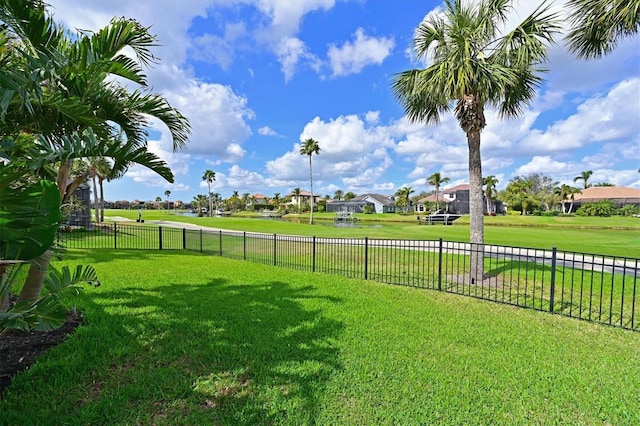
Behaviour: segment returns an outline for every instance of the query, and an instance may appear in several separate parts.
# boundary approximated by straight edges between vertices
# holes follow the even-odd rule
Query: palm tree
[[[584,181],[583,182],[583,188],[586,189],[590,187],[591,186],[588,182],[588,180],[591,176],[593,173],[593,171],[589,170],[585,171],[582,171],[580,175],[575,177],[573,181],[576,182],[580,180]]]
[[[640,0],[568,0],[567,4],[571,12],[569,18],[572,27],[567,36],[570,51],[580,58],[585,59],[597,58],[610,53],[616,46],[620,39],[637,34],[640,28]]]
[[[215,173],[213,170],[208,169],[203,173],[202,180],[207,182],[208,188],[208,195],[209,199],[208,212],[210,217],[211,217],[213,208],[212,204],[211,195],[211,183],[216,180]]]
[[[167,207],[166,207],[168,212],[169,209],[169,196],[171,195],[171,191],[170,190],[166,190],[164,193],[166,197]]]
[[[342,200],[343,194],[344,194],[342,190],[339,189],[334,192],[334,196],[333,199],[338,201]]]
[[[210,198],[206,196],[201,194],[197,194],[194,198],[192,202],[194,204],[196,211],[196,213],[198,217],[202,216],[202,208],[204,208],[207,204],[209,199]]]
[[[160,210],[161,206],[161,204],[162,198],[159,196],[155,198],[156,205],[158,206],[158,210]]]
[[[298,213],[300,212],[301,204],[300,196],[301,190],[298,186],[297,188],[294,188],[294,190],[292,192],[296,198],[297,201]]]
[[[426,179],[427,184],[435,187],[436,203],[436,210],[440,209],[439,208],[439,202],[438,204],[439,196],[439,191],[442,185],[442,184],[446,183],[450,181],[450,177],[443,177],[440,172],[436,172],[430,176]]]
[[[280,193],[278,192],[276,192],[271,200],[274,205],[279,209],[280,199]]]
[[[311,138],[307,138],[303,143],[300,149],[300,155],[308,155],[309,159],[309,166],[310,188],[311,195],[310,210],[310,224],[313,224],[314,197],[313,190],[312,167],[312,155],[314,154],[318,155],[320,151],[319,145],[317,141]]]
[[[409,204],[409,200],[410,194],[415,191],[410,187],[402,187],[397,190],[395,194],[396,198],[395,202],[397,206],[402,208],[404,212],[407,212]]]
[[[496,186],[499,181],[493,174],[482,179],[482,182],[485,187],[485,192],[487,211],[488,215],[492,213],[491,208],[491,201],[496,191]]]
[[[560,199],[563,214],[570,213],[572,212],[575,194],[581,193],[581,190],[577,188],[564,184],[560,185],[562,186],[554,188],[554,193],[557,194]],[[568,211],[566,208],[566,201],[570,199],[570,205]]]
[[[148,66],[154,59],[149,47],[155,45],[155,39],[148,30],[135,21],[122,18],[113,19],[106,27],[95,33],[83,32],[70,36],[68,31],[56,24],[46,11],[44,3],[37,0],[7,0],[0,3],[0,17],[5,29],[0,36],[0,44],[6,47],[0,54],[0,96],[3,100],[0,110],[0,114],[9,125],[0,130],[6,137],[26,128],[32,134],[39,135],[37,142],[42,151],[33,157],[35,161],[52,163],[58,161],[56,181],[62,202],[82,183],[75,179],[69,184],[73,159],[106,156],[114,160],[114,169],[120,169],[131,162],[146,165],[169,181],[173,181],[173,174],[159,158],[147,151],[147,136],[148,117],[154,117],[165,123],[172,134],[174,150],[185,146],[189,133],[188,120],[168,104],[164,98],[149,91],[141,65]],[[50,252],[47,251],[37,259],[28,274],[19,301],[33,301],[39,296],[49,264]],[[117,127],[126,134],[126,141],[120,144],[112,142]],[[132,91],[116,80],[115,76],[140,86],[141,90]]]
[[[483,253],[484,225],[482,191],[482,171],[480,150],[481,132],[486,125],[484,106],[495,106],[502,117],[517,117],[535,95],[535,90],[542,80],[539,75],[545,71],[541,66],[546,60],[548,45],[559,28],[557,18],[545,7],[538,8],[511,31],[501,36],[499,32],[513,7],[508,0],[485,0],[478,4],[461,0],[445,0],[444,17],[434,15],[427,17],[418,27],[414,41],[414,52],[419,59],[429,59],[430,65],[425,69],[415,69],[396,74],[393,83],[393,92],[404,108],[409,120],[429,124],[439,124],[441,114],[449,112],[455,103],[454,114],[466,135],[469,149],[470,212],[470,242],[475,245],[474,253]],[[478,281],[483,275],[482,256],[473,255],[471,278]]]

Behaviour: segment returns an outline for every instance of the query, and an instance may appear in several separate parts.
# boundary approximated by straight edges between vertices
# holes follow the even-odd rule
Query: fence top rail
[[[214,233],[229,236],[244,236],[262,238],[274,238],[281,240],[311,241],[315,238],[317,242],[328,243],[368,244],[373,246],[394,245],[400,247],[414,245],[437,245],[442,241],[443,248],[457,250],[470,251],[481,245],[485,254],[500,254],[523,255],[539,258],[551,258],[555,255],[564,258],[583,258],[585,263],[600,263],[626,265],[640,264],[640,257],[629,257],[594,253],[569,251],[552,248],[542,248],[515,246],[509,246],[489,244],[475,244],[464,242],[443,240],[417,240],[382,238],[371,238],[319,237],[242,231],[205,227],[181,222],[161,221],[149,221],[148,224],[113,222],[113,228],[126,229],[154,230],[160,227],[167,228],[178,228],[187,232]],[[87,231],[95,233],[95,229]]]

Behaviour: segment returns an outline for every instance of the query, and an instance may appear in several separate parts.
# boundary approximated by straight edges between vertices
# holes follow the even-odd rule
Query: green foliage
[[[611,216],[615,214],[616,210],[615,204],[610,200],[604,200],[594,203],[588,203],[584,204],[576,211],[576,215],[581,216],[590,216],[607,217]]]
[[[363,213],[366,214],[371,214],[375,213],[375,208],[373,205],[367,204],[363,207]]]
[[[28,260],[38,257],[52,246],[61,217],[60,208],[60,195],[55,183],[46,181],[40,181],[32,185],[13,187],[7,181],[6,169],[0,172],[0,259],[17,260]]]
[[[640,214],[640,206],[636,206],[629,204],[622,207],[618,210],[618,214],[622,216],[633,216],[639,214]]]

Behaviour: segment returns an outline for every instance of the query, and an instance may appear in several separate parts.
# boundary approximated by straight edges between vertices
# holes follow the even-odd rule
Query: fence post
[[[274,266],[278,263],[276,261],[277,251],[277,234],[274,234],[273,237],[273,264]]]
[[[219,254],[222,258],[223,251],[222,250],[222,230],[219,230]]]
[[[550,284],[550,299],[549,312],[552,313],[554,312],[554,306],[555,284],[556,275],[557,253],[557,248],[553,246],[552,251],[551,273]]]
[[[183,228],[182,230],[183,250],[186,250],[187,246],[186,237],[186,228]]]
[[[114,227],[113,231],[114,237],[114,249],[117,249],[117,225],[114,221]]]
[[[199,248],[201,254],[203,251],[203,231],[204,230],[200,229],[199,236],[200,247]]]
[[[163,239],[162,228],[160,225],[158,229],[159,231],[159,238],[158,242],[159,250],[162,250],[163,248]]]
[[[367,280],[368,278],[368,237],[365,237],[365,246],[364,265],[364,279]]]
[[[312,241],[312,272],[315,272],[316,266],[316,236],[313,236]]]
[[[243,232],[243,260],[246,260],[246,232],[247,231]]]
[[[441,291],[442,289],[442,273],[443,251],[443,240],[441,237],[439,240],[438,261],[438,290]]]

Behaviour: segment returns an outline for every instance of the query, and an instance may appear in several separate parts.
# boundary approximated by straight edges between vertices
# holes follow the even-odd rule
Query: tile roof
[[[640,189],[625,187],[620,187],[616,186],[614,187],[592,187],[584,189],[579,194],[575,194],[574,199],[576,201],[586,202],[602,200],[608,199],[612,200],[629,199],[633,199],[640,200]]]
[[[443,192],[444,193],[453,193],[462,190],[470,190],[470,185],[468,184],[461,184],[450,188],[445,189]]]

